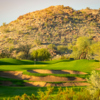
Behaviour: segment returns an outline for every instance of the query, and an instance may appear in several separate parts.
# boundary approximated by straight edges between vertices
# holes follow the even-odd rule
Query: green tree
[[[87,59],[89,55],[91,52],[91,44],[92,44],[91,40],[87,37],[79,37],[76,42],[76,44],[73,48],[72,57],[74,57],[76,59]]]
[[[31,59],[33,59],[34,61],[34,59],[43,61],[44,60],[48,60],[50,58],[50,54],[47,49],[41,48],[43,49],[34,50],[31,54]]]
[[[38,58],[38,51],[37,50],[33,50],[31,54],[31,59],[34,60],[36,59],[37,62]]]
[[[94,43],[92,46],[92,48],[93,54],[94,54],[96,59],[100,60],[100,42],[96,42],[98,43]]]

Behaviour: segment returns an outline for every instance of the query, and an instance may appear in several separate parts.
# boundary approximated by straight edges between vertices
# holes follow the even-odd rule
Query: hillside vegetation
[[[0,51],[1,53],[5,53],[6,51],[6,57],[9,57],[9,52],[13,58],[21,58],[19,57],[26,59],[26,58],[29,59],[30,57],[26,55],[33,50],[39,49],[42,48],[47,48],[47,47],[51,50],[49,50],[52,55],[53,56],[64,53],[70,53],[71,51],[72,50],[67,51],[68,46],[74,45],[76,42],[77,38],[84,36],[89,38],[95,41],[95,42],[100,41],[100,11],[98,8],[97,10],[88,8],[80,10],[77,11],[70,7],[69,6],[65,7],[63,5],[60,5],[56,6],[51,6],[45,9],[33,12],[28,13],[24,15],[18,17],[17,20],[13,21],[8,24],[4,23],[3,24],[0,28]],[[52,50],[47,46],[50,44],[54,44],[58,51]],[[66,48],[62,48],[65,50],[59,51],[60,46],[66,46]],[[57,47],[58,45],[58,49]]]

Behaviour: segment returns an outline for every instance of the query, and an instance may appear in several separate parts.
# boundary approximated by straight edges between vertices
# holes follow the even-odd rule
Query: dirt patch
[[[73,83],[64,83],[56,84],[52,83],[40,82],[28,82],[23,84],[26,86],[32,86],[41,87],[54,86],[63,86],[61,87],[70,86],[89,86],[91,84],[87,83],[77,83],[79,82]]]
[[[37,69],[33,70],[26,70],[31,73],[36,73],[49,74],[86,74],[88,73],[78,71],[66,70],[46,70],[40,69]]]
[[[26,80],[35,81],[39,81],[52,82],[60,82],[73,81],[86,81],[86,79],[84,79],[77,77],[64,77],[50,76],[50,75],[42,77],[32,76],[22,74],[22,72],[20,71],[3,71],[5,72],[1,71],[0,74],[1,77],[11,78],[15,79]]]

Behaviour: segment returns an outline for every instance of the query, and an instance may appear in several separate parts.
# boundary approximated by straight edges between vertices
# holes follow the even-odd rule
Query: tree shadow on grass
[[[51,62],[47,61],[39,61],[25,60],[21,60],[8,58],[6,59],[1,59],[0,61],[0,65],[38,65],[42,64],[45,65],[43,64],[49,65],[61,62],[69,62],[74,60],[64,60],[54,61],[56,62],[50,61]]]

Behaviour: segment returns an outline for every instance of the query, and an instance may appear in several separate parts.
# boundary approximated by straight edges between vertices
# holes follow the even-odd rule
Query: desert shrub
[[[37,39],[35,40],[34,41],[36,45],[41,45],[41,41]]]
[[[10,43],[14,44],[14,39],[8,38],[7,37],[7,42]]]
[[[20,96],[19,95],[14,97],[5,99],[5,98],[2,100],[38,100],[36,96],[33,94],[30,96],[26,95],[28,94],[22,94],[24,95]]]
[[[17,31],[18,34],[23,34],[23,31]]]
[[[88,10],[90,10],[90,8],[88,7],[85,8]]]
[[[6,52],[2,52],[0,55],[0,58],[10,58],[11,56],[11,54],[7,52],[6,54]]]
[[[98,27],[96,26],[98,25],[97,22],[95,22],[91,21],[90,24],[90,26]]]
[[[42,60],[40,61],[47,60],[50,58],[50,54],[47,49],[42,48],[42,49],[33,50],[33,52],[31,54],[31,59],[36,60],[34,59],[38,60]]]
[[[17,59],[26,59],[26,55],[25,52],[21,52],[23,51],[19,52],[16,56]]]
[[[7,24],[5,22],[1,25],[3,26],[6,26]]]
[[[10,54],[13,50],[15,50],[14,46],[10,46],[9,49]]]
[[[61,58],[61,60],[66,59],[66,56],[62,55],[61,56],[60,60]]]
[[[18,49],[17,47],[16,49],[16,53],[17,53],[19,54],[15,57],[19,56],[18,58],[18,60],[21,55],[22,56],[21,59],[25,59],[29,59],[29,50],[31,49],[31,45],[25,44],[27,45],[19,45]],[[23,52],[23,53],[22,54],[22,52]],[[23,58],[23,57],[24,57],[25,58]]]
[[[33,30],[33,26],[27,26],[28,29]]]
[[[7,33],[11,31],[7,28],[6,27],[3,31]]]
[[[66,88],[68,87],[64,88],[66,89],[58,88],[57,94],[53,95],[52,95],[54,92],[54,87],[47,87],[47,90],[43,92],[44,91],[39,90],[38,95],[38,97],[37,97],[33,94],[30,96],[26,95],[28,94],[24,94],[21,96],[16,96],[12,98],[6,99],[3,100],[100,100],[98,99],[92,99],[91,95],[89,93],[86,89],[82,89],[78,92],[76,92],[71,88]]]
[[[96,72],[97,71],[92,71],[90,76],[87,80],[90,84],[90,86],[86,89],[89,91],[91,95],[94,99],[95,100],[100,100],[97,98],[100,98],[100,73]],[[98,95],[97,96],[97,94],[98,94]]]
[[[68,50],[67,46],[57,46],[57,51],[61,52],[62,53],[68,52],[66,51]]]
[[[21,45],[21,43],[17,49],[17,53],[21,51],[26,53],[28,55],[30,48],[31,50],[31,45],[25,44],[26,45]]]
[[[53,44],[49,44],[48,47],[50,49],[55,49],[57,47]]]

